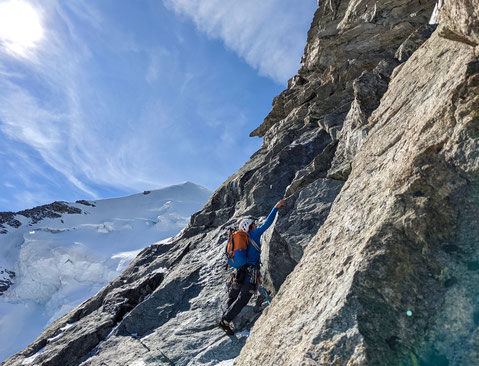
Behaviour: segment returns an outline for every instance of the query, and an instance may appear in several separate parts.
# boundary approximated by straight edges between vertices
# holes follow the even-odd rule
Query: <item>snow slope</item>
[[[4,224],[0,236],[0,361],[24,348],[39,335],[47,325],[93,295],[122,272],[140,251],[148,245],[176,235],[188,222],[191,215],[203,207],[211,194],[209,190],[191,183],[186,183],[126,197],[64,204],[79,214],[65,213],[51,215],[24,212],[28,217],[18,214],[14,215],[15,224]],[[45,216],[61,216],[51,218]]]

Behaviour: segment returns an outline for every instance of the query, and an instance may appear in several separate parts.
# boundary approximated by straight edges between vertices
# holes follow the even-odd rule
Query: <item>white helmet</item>
[[[244,219],[240,222],[239,226],[239,230],[246,232],[250,231],[249,230],[250,225],[254,223],[254,220],[252,219]]]

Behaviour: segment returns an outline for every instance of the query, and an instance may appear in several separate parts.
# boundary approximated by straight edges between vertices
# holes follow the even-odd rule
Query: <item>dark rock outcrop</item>
[[[32,209],[25,210],[17,212],[18,215],[24,216],[30,219],[33,224],[38,222],[45,218],[60,218],[62,213],[73,214],[81,214],[82,210],[78,208],[70,206],[65,202],[56,201],[50,204],[39,206]]]
[[[15,219],[15,213],[11,212],[0,212],[0,228],[4,230],[0,230],[0,233],[6,233],[7,231],[5,225],[8,225],[12,227],[17,228],[21,226],[21,222]]]
[[[0,268],[0,296],[2,296],[10,287],[13,283],[14,280],[16,276],[15,272],[7,269],[4,269]]]
[[[55,201],[53,203],[36,207],[32,209],[20,211],[16,213],[10,212],[0,212],[0,229],[2,229],[0,233],[7,233],[8,228],[4,225],[8,225],[14,228],[19,228],[22,224],[15,216],[19,215],[27,218],[32,225],[46,218],[60,218],[64,213],[71,214],[82,214],[82,210],[76,207],[72,207],[65,202]],[[77,203],[85,204],[86,200]]]
[[[83,205],[92,207],[96,207],[97,206],[93,203],[89,201],[85,200],[79,200],[75,202]]]
[[[151,365],[212,365],[237,357],[235,365],[470,365],[479,364],[478,293],[479,126],[479,68],[475,52],[478,0],[444,3],[440,10],[441,23],[436,31],[427,24],[436,1],[399,0],[378,2],[370,0],[330,0],[320,3],[309,32],[301,69],[288,83],[288,88],[274,99],[272,111],[251,135],[264,137],[263,147],[216,191],[203,209],[192,217],[187,229],[167,243],[154,245],[144,250],[123,274],[94,297],[52,325],[30,347],[6,361],[3,365],[18,365],[41,350],[36,359],[43,365]],[[263,236],[263,283],[274,299],[267,309],[262,298],[256,295],[234,323],[241,329],[251,329],[251,336],[226,337],[216,326],[225,300],[224,287],[228,274],[224,267],[223,250],[228,228],[245,216],[264,216],[281,197],[287,200],[272,228]]]

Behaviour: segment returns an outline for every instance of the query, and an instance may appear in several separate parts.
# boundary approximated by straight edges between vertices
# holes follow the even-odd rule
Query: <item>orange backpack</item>
[[[249,242],[249,234],[243,231],[239,230],[229,235],[228,242],[226,248],[227,263],[232,267],[239,268],[246,264],[247,258],[247,250]]]

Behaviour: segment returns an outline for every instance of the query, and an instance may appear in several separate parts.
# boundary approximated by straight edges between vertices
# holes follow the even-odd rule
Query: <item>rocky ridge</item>
[[[215,192],[206,206],[192,217],[189,226],[173,240],[144,249],[124,273],[95,296],[53,324],[29,347],[1,365],[21,365],[26,361],[43,365],[214,365],[236,357],[236,365],[474,365],[479,362],[479,292],[478,217],[479,183],[478,176],[479,70],[477,56],[477,0],[454,3],[446,0],[440,10],[438,30],[427,25],[436,1],[394,0],[380,2],[365,0],[330,0],[320,3],[309,32],[301,69],[288,83],[288,89],[275,98],[271,113],[252,135],[264,137],[263,147]],[[227,229],[242,217],[266,215],[277,200],[284,197],[288,203],[264,238],[262,255],[264,286],[275,297],[269,307],[256,295],[234,325],[239,329],[251,329],[251,335],[225,336],[216,326],[225,298],[224,283],[228,275],[222,258]]]
[[[0,239],[2,234],[7,234],[10,227],[11,228],[17,229],[22,226],[21,220],[25,219],[29,226],[30,225],[35,224],[46,218],[59,218],[63,213],[72,214],[81,214],[83,210],[71,206],[66,202],[55,201],[53,203],[36,207],[32,209],[24,210],[15,213],[13,212],[0,212]],[[0,296],[2,296],[12,285],[16,276],[15,272],[11,269],[0,267]]]
[[[0,234],[5,234],[9,231],[5,225],[15,228],[19,228],[22,224],[16,216],[22,216],[28,219],[29,224],[34,224],[46,218],[57,218],[61,217],[63,213],[72,214],[82,214],[82,210],[76,207],[69,206],[67,202],[55,201],[53,203],[36,207],[32,209],[24,210],[15,213],[11,212],[0,212],[0,227],[1,229]],[[78,202],[78,203],[87,202],[87,201]]]

